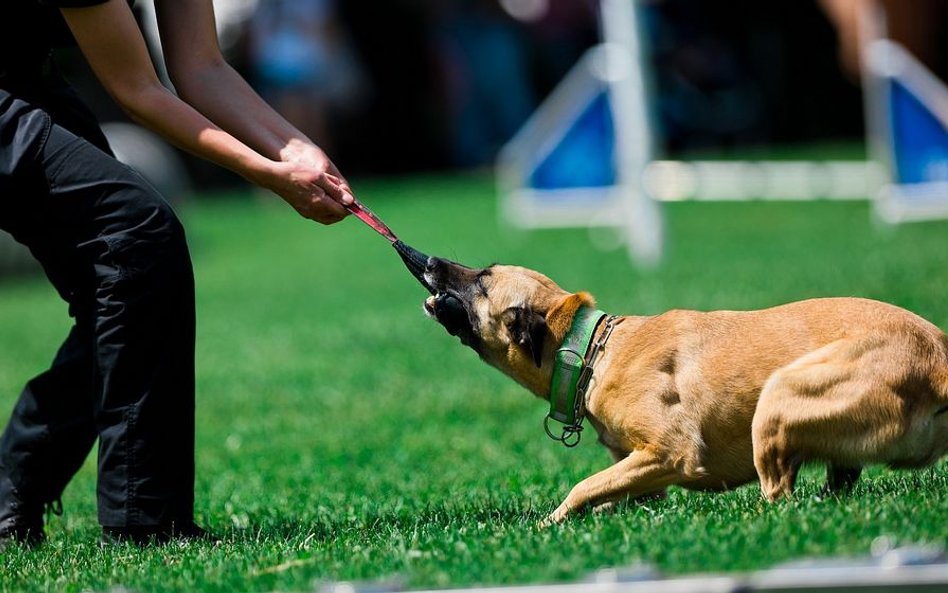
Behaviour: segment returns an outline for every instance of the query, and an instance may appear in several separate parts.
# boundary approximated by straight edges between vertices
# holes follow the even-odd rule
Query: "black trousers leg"
[[[150,526],[191,520],[193,512],[194,356],[193,276],[183,230],[170,208],[141,177],[92,144],[53,124],[33,166],[20,167],[25,173],[14,175],[11,194],[0,197],[13,203],[0,206],[0,225],[29,247],[69,305],[78,325],[63,351],[78,367],[70,376],[83,375],[81,360],[89,361],[85,377],[91,377],[91,402],[80,412],[81,380],[66,391],[49,387],[38,377],[25,389],[0,442],[1,468],[21,494],[46,497],[59,492],[44,492],[35,484],[64,485],[79,464],[62,460],[61,451],[88,451],[90,416],[99,442],[97,494],[100,524],[111,527]],[[49,377],[67,369],[55,364]]]
[[[27,383],[0,441],[0,473],[9,476],[4,487],[10,492],[0,494],[0,498],[10,497],[22,504],[32,504],[34,513],[38,512],[42,505],[58,499],[68,482],[83,463],[97,438],[94,416],[93,365],[91,344],[75,326],[57,353],[50,369]]]

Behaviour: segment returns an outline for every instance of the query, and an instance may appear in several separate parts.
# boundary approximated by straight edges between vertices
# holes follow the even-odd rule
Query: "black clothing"
[[[59,11],[59,7],[70,8],[90,6],[104,3],[108,0],[4,0],[3,7],[0,11],[0,70],[24,70],[33,69],[47,57],[51,49],[72,46],[75,42]]]
[[[0,510],[0,553],[11,543],[19,543],[32,547],[42,544],[45,540],[43,520],[43,504],[27,504],[8,496]]]
[[[0,227],[30,249],[69,308],[76,322],[48,370],[27,383],[0,440],[0,531],[15,525],[18,509],[36,509],[57,499],[98,438],[98,511],[100,524],[109,527],[141,527],[191,524],[193,516],[194,449],[194,297],[191,265],[183,229],[169,206],[139,174],[115,160],[96,121],[46,59],[37,70],[0,73]]]

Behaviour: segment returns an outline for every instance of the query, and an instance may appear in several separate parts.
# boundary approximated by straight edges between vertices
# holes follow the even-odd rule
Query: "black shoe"
[[[0,503],[0,550],[10,545],[19,544],[30,547],[36,547],[45,541],[42,505],[35,508],[21,504],[17,501]]]
[[[37,525],[13,524],[0,527],[0,551],[10,546],[18,544],[27,547],[36,547],[45,542],[45,534],[41,523]]]
[[[37,501],[37,496],[23,496],[14,485],[4,468],[0,466],[0,549],[12,545],[19,544],[27,546],[37,546],[45,540],[44,523],[44,504]],[[61,513],[61,505],[57,501],[49,505],[51,510],[55,509]]]
[[[101,545],[105,546],[132,543],[139,546],[153,544],[160,545],[172,542],[195,542],[218,543],[218,538],[193,522],[175,523],[163,526],[109,527],[102,527]]]

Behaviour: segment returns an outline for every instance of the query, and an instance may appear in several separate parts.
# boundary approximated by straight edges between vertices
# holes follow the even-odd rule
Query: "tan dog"
[[[670,484],[698,490],[726,490],[759,478],[764,497],[771,501],[791,494],[800,464],[812,460],[827,463],[827,492],[848,491],[866,464],[884,464],[896,468],[916,468],[932,464],[948,451],[948,338],[937,327],[910,312],[885,303],[857,298],[826,298],[798,302],[758,311],[672,311],[656,316],[618,318],[593,371],[585,401],[585,416],[614,458],[616,464],[579,482],[547,521],[557,523],[584,508],[626,499],[661,495]],[[425,311],[488,362],[542,398],[549,399],[554,358],[579,309],[595,304],[589,293],[569,293],[538,272],[501,264],[478,270],[438,258],[429,258],[422,278],[433,294],[425,301]]]

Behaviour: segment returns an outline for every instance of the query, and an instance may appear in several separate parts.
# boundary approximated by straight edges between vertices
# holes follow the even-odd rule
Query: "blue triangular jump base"
[[[883,187],[876,202],[878,212],[883,219],[892,222],[948,218],[948,88],[900,45],[887,40],[879,40],[870,45],[868,65],[874,78],[868,92],[878,93],[875,112],[869,113],[879,121],[874,127],[877,133],[876,144],[885,148],[883,157],[888,163],[889,183]]]

